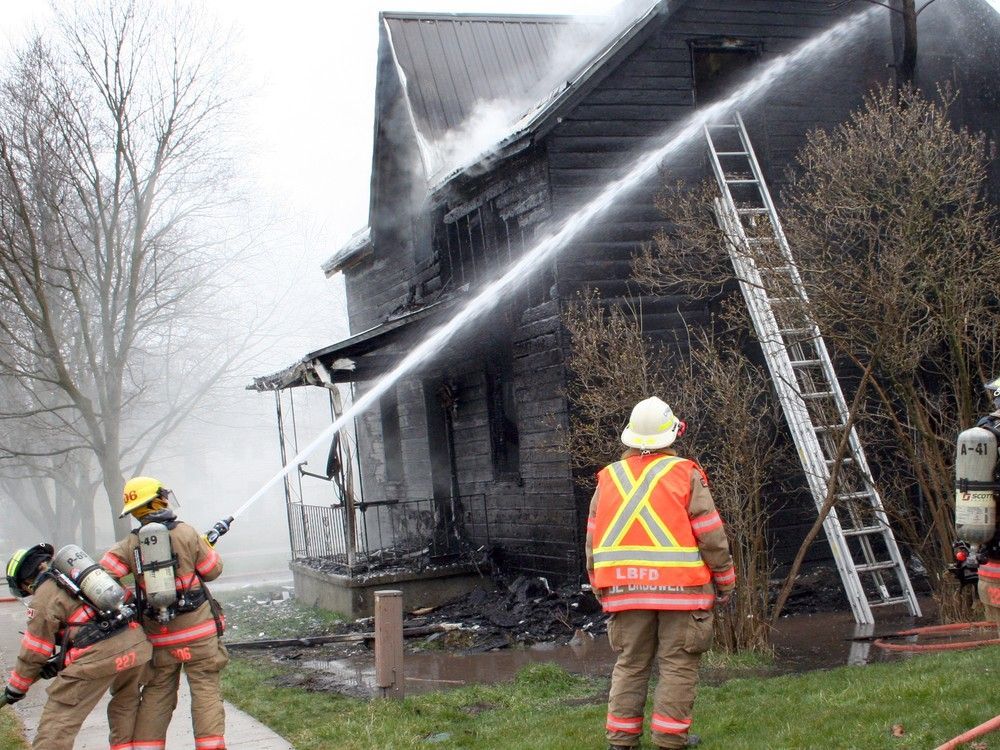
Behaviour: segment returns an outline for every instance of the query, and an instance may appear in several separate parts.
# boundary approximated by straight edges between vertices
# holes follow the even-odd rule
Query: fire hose
[[[965,650],[988,645],[1000,645],[1000,638],[960,641],[932,644],[904,643],[891,643],[884,639],[891,637],[907,637],[934,634],[952,634],[964,631],[997,629],[998,623],[990,621],[982,621],[920,627],[902,631],[874,640],[875,645],[886,650],[901,652],[936,652],[954,650]],[[1000,714],[939,746],[934,750],[954,750],[963,744],[1000,729]]]
[[[875,645],[885,650],[905,652],[928,652],[970,649],[988,645],[1000,645],[1000,638],[986,639],[929,644],[909,643],[893,643],[887,642],[887,638],[899,638],[924,635],[956,633],[966,630],[991,629],[997,629],[997,623],[990,621],[955,623],[945,625],[927,626],[901,631],[874,640]]]

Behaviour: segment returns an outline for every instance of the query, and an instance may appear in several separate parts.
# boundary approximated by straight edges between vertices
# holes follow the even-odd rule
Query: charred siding
[[[554,209],[558,216],[571,211],[651,144],[652,140],[692,112],[697,100],[690,45],[701,40],[726,37],[758,47],[761,65],[835,23],[827,3],[816,1],[694,0],[672,15],[645,43],[611,73],[546,138]],[[558,297],[567,302],[583,289],[599,289],[604,299],[643,294],[630,279],[631,257],[642,244],[669,227],[653,204],[661,187],[681,180],[690,185],[711,177],[704,144],[700,140],[658,174],[623,199],[608,216],[558,261]],[[842,58],[826,71],[823,102],[815,100],[815,75],[803,86],[783,85],[761,106],[742,112],[774,194],[780,191],[782,178],[810,128],[837,125],[857,106],[872,82],[886,79],[888,44],[871,43],[847,65]],[[685,327],[709,324],[711,314],[705,302],[681,296],[654,300],[643,296],[643,330],[669,343],[682,356]],[[790,558],[816,514],[805,493],[794,498],[776,497],[772,529],[779,561]],[[590,491],[586,485],[575,490],[578,510],[583,519]],[[883,43],[888,40],[888,24],[884,24]],[[813,553],[829,554],[817,544]],[[622,404],[623,420],[629,405]]]

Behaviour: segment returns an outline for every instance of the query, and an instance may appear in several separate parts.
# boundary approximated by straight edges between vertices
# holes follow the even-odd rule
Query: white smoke
[[[540,106],[564,89],[579,72],[582,66],[621,35],[635,21],[660,4],[660,0],[624,0],[608,14],[600,17],[578,17],[571,20],[559,32],[545,62],[547,74],[519,96],[511,98],[478,100],[464,121],[436,141],[423,144],[422,154],[430,184],[435,184],[441,178],[488,155],[507,137],[518,132]],[[400,76],[406,77],[396,61]]]

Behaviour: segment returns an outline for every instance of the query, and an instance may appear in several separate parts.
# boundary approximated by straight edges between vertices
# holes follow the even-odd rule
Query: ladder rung
[[[812,334],[813,330],[810,326],[805,328],[797,328],[779,329],[778,333],[784,335]]]
[[[850,500],[866,498],[871,497],[871,492],[867,491],[859,491],[857,492],[838,494],[835,499],[842,500]]]
[[[842,465],[846,465],[855,463],[855,459],[850,456],[842,458],[841,463]],[[833,465],[837,461],[834,459],[824,459],[826,464]]]
[[[797,296],[790,297],[786,296],[781,297],[769,297],[769,300],[772,302],[787,303],[785,302],[803,302],[802,298]]]
[[[897,567],[896,563],[892,561],[885,561],[876,563],[857,565],[855,568],[858,573],[870,573],[893,569]]]
[[[844,529],[842,533],[845,536],[854,537],[859,536],[879,534],[884,533],[886,529],[881,526],[869,526],[853,529]]]
[[[725,123],[721,124],[716,124],[706,125],[710,129],[734,129],[739,127],[739,125],[732,123]]]
[[[805,400],[811,400],[832,397],[836,395],[833,391],[819,391],[821,392],[805,393],[799,393],[800,397]]]
[[[763,214],[768,213],[768,208],[737,208],[736,210],[738,214]]]
[[[739,178],[737,179],[726,179],[726,184],[757,184],[760,182],[755,179],[749,179]]]
[[[721,151],[716,153],[717,156],[749,156],[749,153],[745,151]]]
[[[776,238],[772,237],[747,237],[747,242],[752,244],[756,244],[773,243],[777,242]]]
[[[828,432],[836,430],[845,428],[845,424],[834,424],[830,425],[815,425],[813,429],[817,432]]]
[[[788,266],[768,267],[762,267],[758,266],[758,271],[762,273],[768,273],[788,275],[792,270],[792,267]],[[774,241],[773,239],[769,241]]]
[[[910,598],[904,594],[899,596],[892,597],[885,599],[878,599],[869,601],[869,605],[873,607],[888,606],[905,603],[910,604]]]
[[[791,367],[807,367],[820,366],[824,363],[819,359],[809,359],[807,360],[794,360],[790,361]]]

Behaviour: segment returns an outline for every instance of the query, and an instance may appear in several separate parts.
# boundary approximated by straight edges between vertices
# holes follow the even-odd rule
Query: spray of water
[[[234,513],[237,518],[318,448],[373,404],[400,379],[434,357],[453,336],[495,306],[511,290],[551,259],[587,226],[606,212],[617,200],[654,173],[661,164],[701,135],[704,126],[752,101],[781,79],[809,62],[814,64],[849,42],[878,9],[872,8],[846,20],[801,45],[791,52],[770,62],[753,78],[727,98],[695,112],[661,136],[653,147],[634,161],[621,176],[602,189],[593,199],[570,216],[552,233],[541,239],[499,278],[486,286],[446,323],[433,331],[393,369],[377,381],[336,420],[293,458]]]

